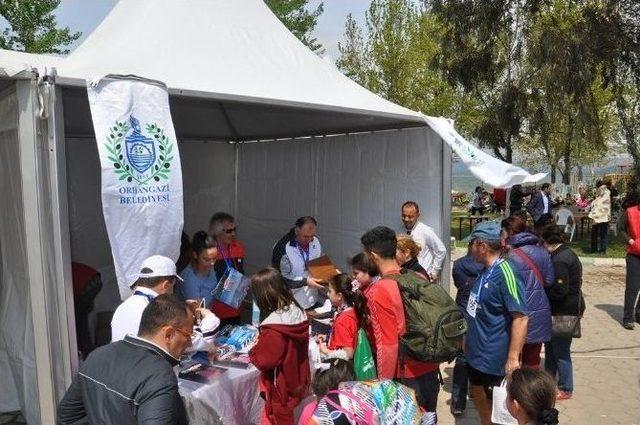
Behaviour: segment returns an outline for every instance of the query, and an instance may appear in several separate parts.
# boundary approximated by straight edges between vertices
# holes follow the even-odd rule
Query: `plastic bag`
[[[492,423],[502,425],[518,425],[517,421],[509,412],[506,405],[507,399],[506,379],[504,379],[499,387],[494,385],[492,392],[492,412],[491,419]]]
[[[235,309],[239,308],[240,305],[246,296],[250,283],[250,279],[245,276],[237,270],[229,266],[226,271],[219,280],[216,287],[212,293],[217,300]]]
[[[376,379],[377,376],[376,369],[370,345],[365,332],[361,327],[358,332],[357,342],[353,360],[356,379],[360,381]]]

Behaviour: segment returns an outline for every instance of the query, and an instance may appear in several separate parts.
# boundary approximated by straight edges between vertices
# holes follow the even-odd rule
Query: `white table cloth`
[[[252,366],[247,369],[230,368],[222,375],[209,384],[201,384],[179,378],[179,390],[184,402],[190,422],[194,425],[205,424],[209,425],[213,424],[236,425],[259,424],[261,413],[264,403],[259,394],[258,384],[259,378],[259,371]]]

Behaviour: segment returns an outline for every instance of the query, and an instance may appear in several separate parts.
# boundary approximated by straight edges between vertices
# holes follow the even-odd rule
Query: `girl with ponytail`
[[[559,423],[558,418],[559,412],[554,407],[556,399],[556,387],[553,378],[546,372],[541,370],[528,367],[522,367],[511,372],[507,380],[507,407],[512,416],[517,420],[519,425],[555,425]]]
[[[339,358],[352,361],[357,342],[358,329],[369,325],[369,317],[365,299],[354,280],[346,274],[340,274],[329,280],[328,298],[336,309],[331,333],[328,339],[324,336],[319,336],[318,340],[320,352],[324,358]]]

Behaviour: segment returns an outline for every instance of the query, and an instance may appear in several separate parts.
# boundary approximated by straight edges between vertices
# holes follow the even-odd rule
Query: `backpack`
[[[387,275],[383,277],[397,282],[405,311],[406,331],[400,338],[400,352],[422,362],[448,362],[454,359],[462,350],[463,337],[467,330],[466,320],[459,308],[444,288],[423,278],[415,272],[410,271],[404,274],[396,275]]]

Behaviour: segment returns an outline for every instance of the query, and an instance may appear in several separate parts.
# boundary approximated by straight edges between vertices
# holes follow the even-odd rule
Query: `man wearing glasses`
[[[177,275],[175,262],[168,258],[157,254],[146,259],[142,262],[138,278],[132,286],[135,290],[133,294],[119,305],[114,314],[111,322],[112,342],[123,340],[128,335],[138,335],[142,314],[146,307],[157,297],[164,294],[173,294],[176,281],[182,282],[182,278]],[[187,303],[191,309],[201,320],[200,325],[193,328],[191,345],[193,350],[208,350],[213,348],[213,335],[220,322],[218,318],[210,311],[205,308],[198,308],[198,300],[188,300]]]
[[[209,229],[209,233],[215,240],[218,252],[216,261],[214,264],[214,269],[218,278],[223,277],[229,268],[234,268],[244,275],[244,266],[245,250],[243,244],[236,239],[237,231],[237,226],[233,216],[225,212],[217,212],[210,218]],[[212,310],[217,316],[221,318],[223,324],[238,324],[240,316],[241,309],[235,309],[214,299],[212,306]]]
[[[83,364],[59,405],[57,424],[95,423],[116,424],[160,423],[167,424],[188,424],[188,419],[178,389],[177,379],[173,369],[181,355],[191,344],[191,331],[194,325],[194,316],[188,305],[173,294],[161,294],[150,301],[141,315],[138,336],[128,335],[122,340],[94,350]]]

